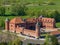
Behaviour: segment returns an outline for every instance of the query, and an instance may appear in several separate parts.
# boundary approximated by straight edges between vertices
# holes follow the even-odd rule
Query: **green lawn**
[[[52,2],[56,5],[46,5],[34,6],[28,6],[28,7],[32,12],[33,10],[38,11],[43,9],[54,10],[58,10],[60,13],[60,0],[20,0],[19,4],[20,3],[30,3],[26,5],[33,4],[34,4],[34,5],[39,3],[42,4],[45,2]],[[5,13],[9,14],[11,9],[9,11],[5,10],[8,12]],[[12,7],[10,6],[9,6],[10,8]],[[6,6],[6,8],[7,8],[7,7]]]
[[[27,7],[31,10],[37,10],[35,11],[39,10],[38,11],[43,9],[54,10],[58,10],[60,13],[60,0],[37,0],[39,1],[36,0],[25,0],[28,2],[39,4],[37,3],[40,2],[41,3],[50,1],[56,4],[54,5],[46,5],[34,6],[29,6]]]
[[[33,4],[35,4],[33,5],[40,3],[38,4],[42,4],[38,6],[27,6],[28,8],[28,9],[27,13],[32,11],[36,12],[40,11],[44,9],[47,9],[53,11],[51,10],[56,10],[60,12],[60,0],[17,0],[17,2],[22,3],[20,4],[25,3],[29,3],[26,5]],[[41,5],[45,2],[52,2],[56,5]],[[5,20],[7,17],[0,16],[0,26],[1,24],[1,20],[4,21],[5,21]],[[7,6],[6,8],[6,13],[9,14],[11,10],[11,8],[9,11]],[[29,13],[28,16],[20,16],[23,18],[33,17],[34,16],[29,16]],[[17,16],[8,16],[9,19],[11,19]],[[60,23],[56,23],[56,26],[59,27],[60,27]],[[12,7],[10,6],[8,7],[10,8]],[[14,0],[10,0],[12,1],[13,1]],[[19,1],[20,1],[21,2],[19,2]],[[12,2],[12,3],[13,3],[14,2]]]
[[[56,27],[60,28],[60,22],[58,22],[57,24],[56,22]]]

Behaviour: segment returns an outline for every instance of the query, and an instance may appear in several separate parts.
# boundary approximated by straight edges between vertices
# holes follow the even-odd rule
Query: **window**
[[[52,24],[52,19],[51,22]]]
[[[13,26],[12,24],[11,27]]]
[[[49,19],[48,22],[49,23],[50,23]]]

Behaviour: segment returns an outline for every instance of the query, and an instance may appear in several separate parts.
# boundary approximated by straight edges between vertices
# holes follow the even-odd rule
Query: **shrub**
[[[51,1],[47,1],[47,2],[42,3],[44,4],[51,5],[55,5],[55,3]]]
[[[0,16],[4,16],[5,14],[5,8],[4,7],[0,7]]]

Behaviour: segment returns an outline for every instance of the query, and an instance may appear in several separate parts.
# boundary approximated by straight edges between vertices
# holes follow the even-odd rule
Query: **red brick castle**
[[[11,20],[7,19],[6,18],[5,25],[5,30],[8,30],[12,32],[19,33],[26,35],[32,36],[38,38],[40,35],[40,30],[41,28],[50,29],[55,28],[55,19],[53,18],[46,18],[41,16],[38,18],[31,18],[23,19],[19,17],[17,17]]]

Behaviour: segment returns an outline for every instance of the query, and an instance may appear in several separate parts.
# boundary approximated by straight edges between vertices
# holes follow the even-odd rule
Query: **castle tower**
[[[9,30],[9,20],[10,19],[6,18],[5,23],[5,30]]]
[[[40,22],[42,22],[43,15],[42,17],[42,14],[39,18]]]
[[[36,38],[39,38],[40,36],[40,23],[38,21],[36,24],[36,30],[35,28],[36,32]]]

